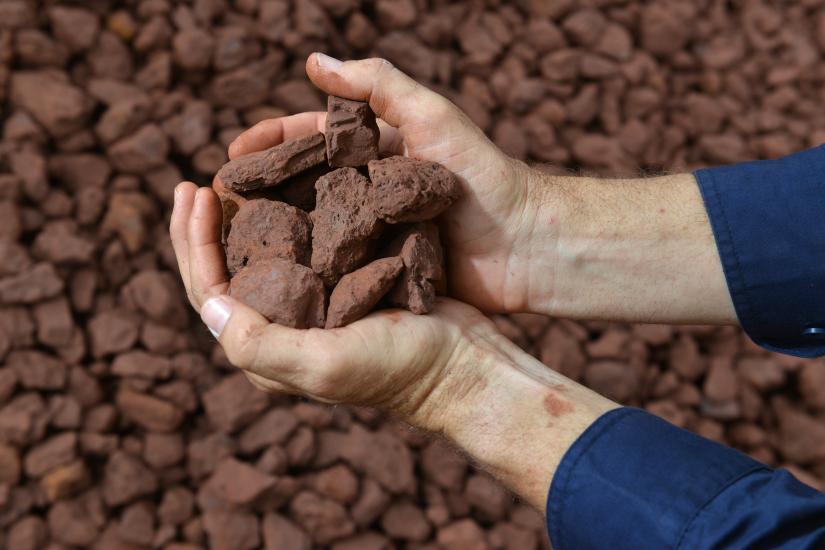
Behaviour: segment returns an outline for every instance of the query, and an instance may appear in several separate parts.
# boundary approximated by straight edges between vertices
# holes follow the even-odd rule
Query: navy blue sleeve
[[[755,342],[769,350],[805,357],[825,355],[825,146],[819,146],[781,159],[746,163],[699,170],[695,172],[710,220],[732,300],[742,327]]]
[[[825,495],[799,482],[784,470],[773,470],[735,450],[700,437],[638,409],[622,408],[608,412],[587,429],[567,452],[554,477],[547,501],[548,530],[554,550],[609,549],[613,550],[678,549],[816,549],[825,548]]]

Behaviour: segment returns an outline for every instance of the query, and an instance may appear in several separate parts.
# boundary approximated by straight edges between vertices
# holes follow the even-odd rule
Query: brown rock
[[[310,491],[302,491],[290,503],[290,514],[301,527],[312,536],[313,540],[319,544],[327,544],[337,539],[351,535],[355,529],[354,525],[348,516],[345,508],[335,501],[323,498]]]
[[[33,448],[26,455],[24,461],[25,470],[27,475],[31,477],[39,477],[60,465],[67,464],[76,458],[77,434],[72,432],[66,432],[51,437]]]
[[[366,258],[370,250],[370,241],[378,237],[382,229],[382,224],[375,215],[372,205],[374,198],[374,188],[370,181],[353,168],[340,168],[318,179],[316,183],[317,197],[316,209],[310,214],[313,224],[311,266],[327,286],[332,286],[345,274],[360,266]]]
[[[321,279],[307,267],[279,259],[273,259],[246,266],[237,273],[230,282],[229,295],[243,302],[260,313],[270,321],[289,327],[298,328],[322,327],[324,323],[325,292]]]
[[[381,525],[385,532],[392,537],[404,540],[416,542],[422,542],[427,539],[431,531],[431,527],[421,509],[407,500],[403,500],[392,504],[383,515],[381,521]]]
[[[327,159],[330,166],[335,167],[355,167],[367,165],[369,161],[378,159],[378,146],[380,134],[374,114],[366,102],[355,101],[329,95],[328,101],[325,134]]]
[[[81,498],[68,501],[59,501],[50,508],[48,514],[48,520],[49,530],[53,539],[64,544],[82,547],[86,547],[94,541],[98,535],[102,522],[98,523],[95,519],[88,502],[84,502]]]
[[[467,462],[458,452],[442,441],[436,439],[421,451],[421,467],[427,479],[446,489],[454,491],[460,491],[463,485],[465,474],[467,470]]]
[[[436,163],[399,156],[394,156],[386,159],[372,161],[368,163],[369,175],[374,187],[374,209],[381,220],[391,223],[427,221],[438,215],[451,205],[461,194],[459,183],[455,176],[445,168]]]
[[[38,390],[59,390],[65,386],[67,370],[65,364],[58,359],[42,352],[31,350],[16,350],[9,353],[6,363],[17,374],[17,379],[23,388]]]
[[[109,458],[105,465],[102,489],[102,495],[108,506],[117,506],[128,503],[137,498],[154,493],[158,486],[158,481],[155,475],[139,459],[121,451],[116,451]]]
[[[227,239],[226,249],[227,267],[233,275],[246,266],[274,259],[286,260],[294,264],[309,265],[310,254],[311,223],[307,214],[302,210],[281,202],[264,199],[246,201],[241,205],[232,220],[230,232]]]
[[[179,525],[191,518],[194,502],[194,497],[189,489],[179,486],[173,487],[165,491],[158,509],[158,517],[162,523],[172,525]]]
[[[317,133],[310,136],[289,141],[260,152],[249,154],[235,159],[223,166],[217,175],[227,190],[238,192],[244,192],[277,185],[285,180],[326,160],[324,134]]]
[[[203,487],[205,491],[227,503],[239,506],[251,504],[273,487],[275,482],[274,478],[245,463],[239,461],[233,458],[227,458],[221,462]]]
[[[22,518],[13,524],[7,533],[6,548],[18,550],[39,550],[45,547],[48,540],[47,530],[43,519],[33,515],[29,515]]]
[[[281,408],[274,408],[247,427],[240,435],[238,439],[240,450],[247,454],[253,454],[268,446],[281,444],[291,435],[298,425],[298,420],[294,414],[288,410]]]
[[[439,547],[448,550],[487,550],[490,548],[485,538],[484,533],[474,520],[467,518],[452,523],[439,529],[437,535],[437,540]]]
[[[269,513],[263,517],[262,527],[265,550],[280,550],[284,549],[297,550],[311,550],[312,544],[310,537],[290,520],[276,513]]]
[[[216,550],[252,550],[260,546],[259,523],[257,517],[251,513],[236,511],[210,510],[203,517],[203,526],[209,538],[209,548]]]
[[[345,459],[356,469],[379,482],[382,486],[393,493],[403,493],[412,491],[416,484],[413,472],[413,460],[409,449],[403,440],[388,431],[370,432],[356,424],[351,428],[343,447],[340,452]]]
[[[55,137],[63,137],[79,129],[85,121],[93,105],[81,90],[70,83],[65,75],[49,71],[18,71],[13,74],[11,81],[11,98],[13,103],[25,109]]]
[[[5,484],[13,486],[19,482],[21,474],[21,462],[17,450],[13,447],[0,443],[0,485]]]
[[[404,263],[404,268],[396,284],[387,296],[389,302],[418,314],[428,313],[434,306],[436,291],[435,284],[443,279],[443,254],[438,234],[438,229],[433,223],[421,223],[413,226],[393,240],[384,253],[389,256],[400,256]]]
[[[311,484],[313,489],[323,496],[329,497],[343,504],[350,504],[357,498],[359,485],[358,479],[347,466],[340,464],[324,470],[313,476]]]
[[[267,408],[269,401],[267,395],[250,384],[243,373],[237,373],[227,377],[204,393],[202,397],[204,408],[211,424],[219,430],[230,433],[248,424]]]
[[[155,521],[154,506],[146,501],[141,501],[128,506],[123,512],[117,525],[117,534],[119,539],[124,542],[137,545],[150,545],[154,539],[155,529]]]
[[[54,297],[63,290],[63,283],[51,263],[38,263],[22,271],[18,274],[0,279],[0,303],[7,304],[28,304]]]
[[[40,485],[45,494],[47,499],[52,502],[72,495],[76,493],[86,485],[90,479],[90,475],[85,463],[82,459],[79,459],[64,465],[58,466],[44,476],[40,481]]]
[[[481,517],[488,520],[496,522],[503,520],[509,508],[512,498],[502,486],[486,475],[477,473],[471,476],[467,481],[464,493],[468,503],[481,513]]]
[[[96,315],[89,321],[88,326],[92,352],[95,357],[103,357],[107,355],[127,350],[137,341],[139,334],[139,324],[134,315],[122,310],[109,310]]]
[[[404,267],[404,263],[400,257],[393,257],[376,260],[364,267],[343,276],[334,289],[330,297],[330,301],[325,328],[329,329],[344,326],[359,319],[371,311],[378,302],[389,290]]]
[[[170,147],[169,140],[165,133],[155,124],[147,124],[135,132],[114,143],[108,150],[108,154],[113,166],[120,171],[128,173],[144,174],[163,165],[169,153]]]
[[[117,393],[116,401],[118,408],[126,418],[148,430],[163,432],[169,432],[175,430],[183,420],[184,415],[182,411],[170,403],[161,399],[124,388]]]

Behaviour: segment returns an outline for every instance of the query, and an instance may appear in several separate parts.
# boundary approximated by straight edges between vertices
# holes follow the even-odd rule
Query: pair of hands
[[[525,310],[528,304],[530,247],[535,245],[533,229],[537,213],[532,196],[530,169],[505,155],[450,101],[420,85],[381,59],[344,62],[316,53],[307,60],[308,77],[326,93],[368,102],[379,118],[381,150],[440,163],[458,175],[465,195],[442,218],[441,225],[449,260],[448,270],[450,294],[466,303],[440,297],[432,314],[421,316],[398,310],[377,312],[344,328],[298,330],[271,324],[251,308],[225,295],[229,281],[220,240],[221,208],[215,191],[186,182],[177,186],[170,228],[173,245],[190,302],[219,340],[231,362],[246,371],[251,381],[263,390],[299,393],[324,402],[342,402],[380,407],[424,429],[448,434],[457,420],[462,395],[465,409],[473,409],[485,368],[515,353],[514,348],[475,307],[497,312]],[[313,112],[264,121],[244,132],[228,147],[231,159],[324,129],[325,113]]]

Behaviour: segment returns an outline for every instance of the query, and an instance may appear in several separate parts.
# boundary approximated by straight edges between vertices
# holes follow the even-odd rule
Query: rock
[[[431,532],[431,528],[421,509],[408,501],[402,500],[389,507],[383,515],[381,521],[381,525],[384,531],[393,538],[416,542],[422,542],[426,540]]]
[[[16,350],[9,353],[6,363],[17,375],[17,379],[21,386],[27,389],[40,390],[59,390],[65,387],[67,371],[66,366],[61,360],[41,352],[33,350]]]
[[[295,264],[308,265],[310,258],[311,223],[307,214],[302,210],[281,202],[264,199],[245,201],[232,219],[231,229],[227,239],[226,250],[227,266],[231,274],[235,274],[246,266],[274,259],[286,260]]]
[[[317,197],[316,209],[310,214],[313,224],[311,266],[327,286],[334,286],[341,276],[361,266],[370,252],[371,241],[379,236],[383,226],[374,213],[372,202],[374,198],[374,188],[370,181],[353,168],[347,167],[336,170],[318,179],[316,183]]]
[[[227,458],[221,462],[203,487],[203,490],[231,505],[240,506],[252,504],[274,486],[276,480],[271,476],[263,473],[249,465],[232,458]]]
[[[269,402],[268,396],[249,383],[244,374],[238,373],[225,378],[202,395],[202,401],[209,420],[214,427],[229,434],[247,425],[266,409]]]
[[[287,179],[303,171],[318,165],[326,160],[324,134],[317,133],[306,137],[288,141],[260,152],[248,154],[230,161],[219,170],[217,176],[228,191],[239,192],[249,191],[277,185]]]
[[[429,313],[434,306],[436,291],[436,284],[443,279],[443,254],[439,240],[437,227],[431,223],[421,223],[413,226],[393,240],[383,253],[388,256],[400,256],[404,264],[404,268],[395,285],[387,295],[388,302],[418,314]]]
[[[279,259],[266,260],[242,268],[231,280],[229,290],[230,296],[241,301],[259,312],[271,322],[294,328],[322,327],[324,323],[325,292],[321,279],[307,267]]]
[[[259,523],[257,517],[251,513],[236,511],[210,510],[203,517],[203,526],[209,538],[209,548],[216,550],[252,550],[260,546]]]
[[[154,473],[145,466],[139,459],[121,451],[116,451],[109,458],[105,465],[102,489],[102,495],[106,503],[110,506],[117,506],[128,503],[137,498],[155,493],[158,486],[158,481]]]
[[[15,275],[6,277],[0,279],[0,304],[28,304],[54,297],[63,290],[63,282],[51,263],[37,263]]]
[[[412,222],[426,221],[437,216],[459,198],[461,191],[456,177],[447,169],[436,163],[399,156],[394,156],[386,159],[370,161],[368,165],[370,179],[373,183],[374,209],[379,218],[389,223]]]
[[[118,309],[100,312],[89,321],[87,326],[89,333],[92,354],[98,358],[128,350],[137,342],[139,334],[139,323],[135,316],[129,312]]]
[[[176,429],[182,421],[184,416],[183,412],[173,405],[164,400],[124,388],[117,393],[116,400],[117,407],[125,417],[145,429],[160,432],[170,432]]]
[[[40,486],[49,501],[52,502],[71,496],[86,486],[90,479],[90,473],[85,463],[81,458],[72,462],[57,467],[45,475],[40,481]]]
[[[281,444],[286,441],[298,426],[298,420],[292,412],[279,408],[274,408],[256,420],[241,433],[238,440],[241,451],[247,454],[253,454],[268,446]]]
[[[11,81],[11,101],[26,110],[55,137],[64,137],[81,128],[85,122],[92,108],[92,103],[81,90],[70,83],[64,75],[48,71],[18,71],[13,74]]]
[[[291,501],[289,509],[291,515],[300,526],[311,535],[316,544],[327,544],[335,540],[351,535],[355,530],[354,525],[347,515],[346,509],[338,503],[332,500],[323,498],[310,491],[302,491]]]
[[[369,161],[378,159],[378,147],[380,134],[375,117],[368,103],[350,100],[330,95],[328,99],[325,133],[327,159],[330,166],[335,167],[355,167],[367,165]]]
[[[310,537],[290,520],[276,513],[268,513],[263,517],[262,527],[265,550],[279,550],[283,549],[298,550],[311,550],[312,544]]]
[[[156,124],[146,124],[132,134],[122,138],[111,145],[108,151],[109,158],[116,169],[127,173],[144,174],[163,165],[169,153],[170,147],[169,140],[165,133]]]
[[[334,289],[330,297],[330,301],[325,328],[329,329],[344,326],[359,319],[371,311],[378,302],[394,284],[396,279],[404,267],[404,262],[398,256],[376,260],[364,267],[343,276]]]
[[[73,432],[66,432],[51,437],[31,449],[26,455],[24,461],[25,472],[30,477],[38,478],[57,467],[71,462],[76,458],[77,440],[77,434]]]

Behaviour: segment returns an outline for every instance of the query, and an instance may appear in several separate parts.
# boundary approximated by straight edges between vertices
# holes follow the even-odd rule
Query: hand
[[[221,208],[215,191],[186,182],[178,186],[169,230],[189,300],[223,347],[230,362],[244,371],[253,383],[263,390],[300,394],[329,403],[348,403],[378,407],[420,428],[447,436],[520,496],[542,510],[552,476],[565,451],[592,422],[615,404],[547,369],[500,334],[493,323],[472,307],[440,297],[432,314],[418,315],[399,310],[382,310],[342,328],[299,330],[272,324],[254,310],[225,295],[229,283],[220,241]]]
[[[535,294],[544,294],[552,278],[552,269],[546,269],[548,261],[538,261],[530,250],[552,250],[552,233],[539,244],[533,230],[537,210],[530,189],[532,171],[522,163],[506,156],[450,101],[417,83],[382,59],[341,62],[322,54],[313,54],[307,61],[306,69],[309,77],[319,88],[330,94],[368,102],[379,118],[381,134],[380,147],[383,151],[438,162],[457,174],[465,194],[440,220],[449,260],[448,271],[450,295],[486,311],[524,311],[529,309],[528,289]],[[326,112],[314,112],[262,121],[242,134],[229,146],[229,157],[233,158],[271,147],[287,140],[324,130]],[[530,281],[531,263],[542,271]]]

